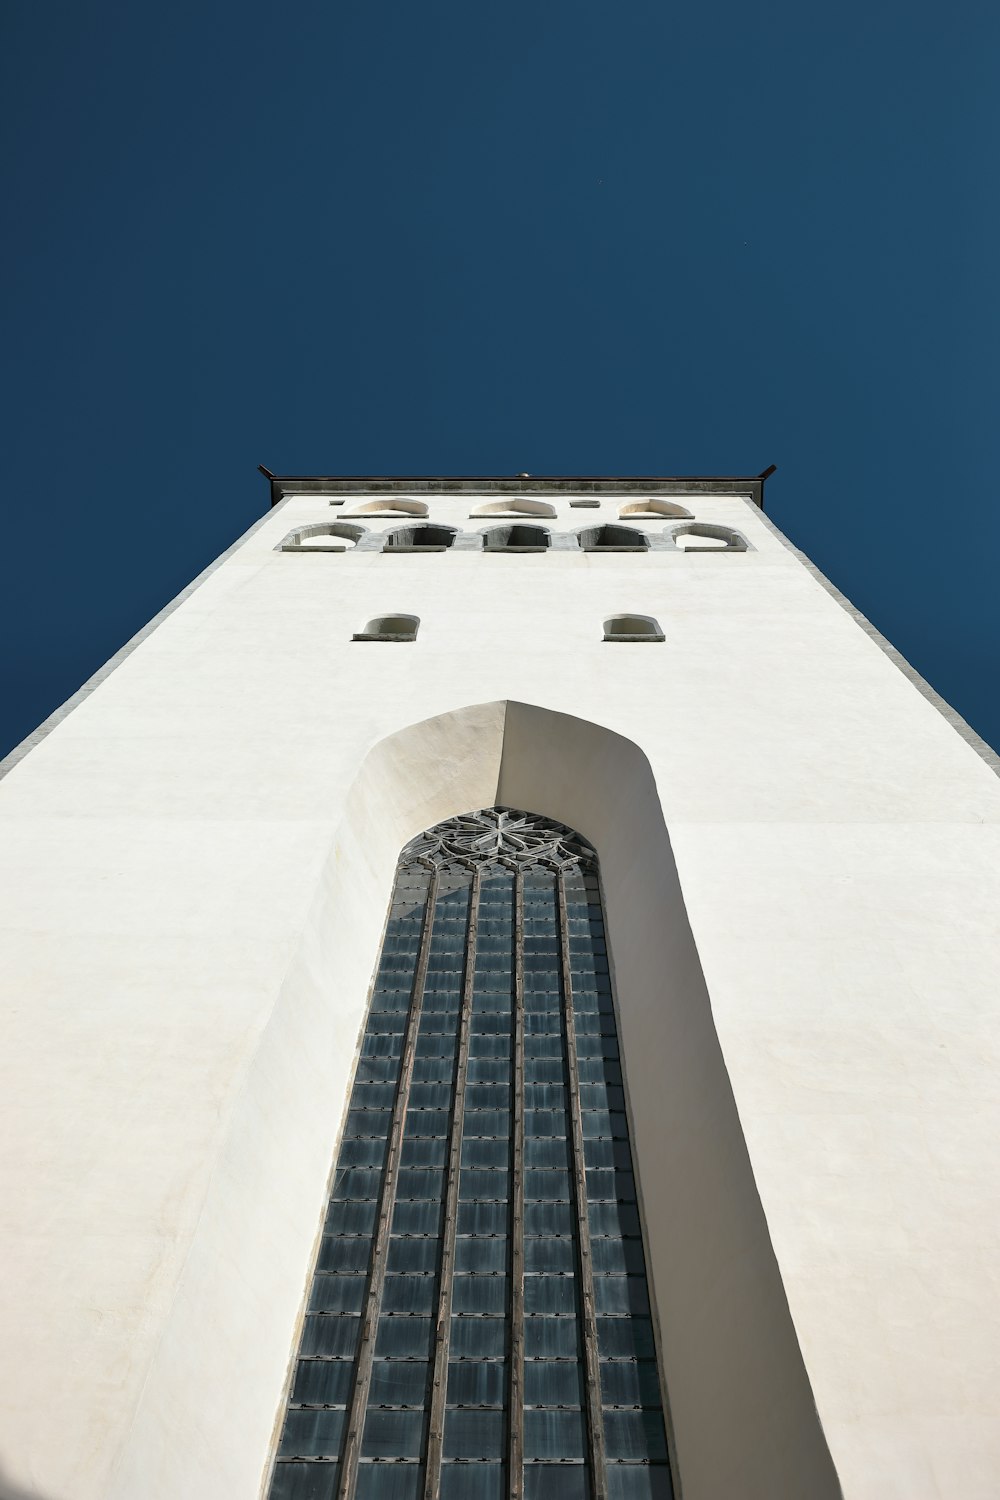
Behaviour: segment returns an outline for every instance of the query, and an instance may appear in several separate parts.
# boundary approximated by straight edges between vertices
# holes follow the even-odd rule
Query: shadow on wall
[[[52,1498],[45,1495],[40,1491],[34,1488],[26,1488],[10,1479],[5,1472],[4,1466],[0,1462],[0,1500],[52,1500]]]

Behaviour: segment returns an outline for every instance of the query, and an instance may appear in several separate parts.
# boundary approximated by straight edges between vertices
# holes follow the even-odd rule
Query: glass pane
[[[539,1272],[548,1273],[573,1272],[575,1268],[574,1240],[567,1236],[557,1238],[526,1238],[524,1243],[525,1257],[525,1270],[530,1273]]]
[[[412,1317],[400,1315],[390,1315],[379,1318],[375,1349],[376,1355],[394,1358],[429,1359],[432,1347],[434,1328],[434,1319],[427,1317]]]
[[[565,1111],[567,1103],[566,1091],[563,1086],[551,1083],[526,1083],[524,1091],[526,1109],[552,1110],[556,1109]]]
[[[454,1313],[487,1314],[502,1317],[505,1311],[507,1296],[507,1281],[505,1276],[495,1275],[460,1276],[456,1275],[453,1280],[453,1300],[452,1305]]]
[[[506,1398],[507,1376],[507,1365],[502,1361],[483,1361],[463,1360],[449,1363],[447,1398],[450,1405],[463,1406],[503,1406]]]
[[[588,1199],[593,1200],[605,1199],[622,1200],[634,1200],[636,1196],[634,1178],[632,1172],[622,1172],[598,1170],[587,1170],[586,1175]]]
[[[656,1358],[650,1319],[645,1317],[625,1317],[615,1318],[599,1317],[597,1321],[599,1354],[601,1358]]]
[[[424,1411],[403,1411],[387,1410],[369,1407],[366,1417],[362,1445],[362,1456],[371,1458],[420,1457],[425,1421]]]
[[[447,1162],[448,1142],[445,1136],[417,1137],[408,1135],[404,1138],[400,1155],[400,1165],[404,1168],[443,1168]]]
[[[393,1234],[406,1235],[406,1234],[435,1236],[439,1234],[443,1223],[443,1203],[419,1200],[411,1202],[397,1202],[394,1208],[391,1225]]]
[[[380,1169],[347,1168],[338,1170],[335,1175],[333,1195],[335,1199],[374,1199],[378,1197],[382,1174]]]
[[[408,1111],[405,1126],[405,1133],[409,1137],[447,1136],[449,1129],[449,1112],[443,1111],[419,1110],[421,1111]]]
[[[567,1202],[538,1202],[525,1204],[525,1234],[534,1236],[545,1235],[570,1236],[574,1234],[574,1217],[571,1205]]]
[[[588,1204],[588,1217],[592,1235],[638,1236],[640,1232],[638,1213],[634,1203],[601,1202]]]
[[[432,1199],[441,1197],[444,1189],[444,1174],[442,1170],[419,1168],[401,1168],[398,1175],[397,1198],[402,1199]]]
[[[506,1467],[502,1464],[483,1464],[447,1464],[442,1467],[439,1495],[439,1500],[507,1500]]]
[[[630,1149],[626,1140],[600,1139],[586,1140],[584,1145],[585,1163],[588,1168],[598,1168],[610,1170],[630,1171],[632,1166]]]
[[[506,1351],[506,1325],[504,1319],[495,1317],[457,1316],[452,1318],[451,1327],[450,1352],[457,1359],[465,1358],[478,1359],[502,1358]]]
[[[524,1160],[526,1168],[537,1169],[560,1169],[568,1171],[571,1164],[569,1140],[562,1138],[533,1138],[529,1136],[524,1141]]]
[[[457,1272],[483,1274],[506,1271],[508,1242],[505,1236],[457,1237],[455,1247],[455,1267]]]
[[[506,1232],[508,1220],[508,1204],[504,1202],[468,1202],[458,1204],[457,1234],[501,1235]]]
[[[276,1465],[269,1493],[269,1500],[335,1500],[338,1485],[339,1465],[335,1463],[302,1463],[280,1462]]]
[[[564,1110],[544,1110],[530,1109],[525,1111],[525,1135],[534,1137],[555,1136],[567,1136],[567,1118]]]
[[[480,1082],[487,1083],[510,1084],[510,1063],[503,1059],[470,1058],[468,1068],[468,1083],[475,1083]]]
[[[577,1321],[572,1318],[533,1316],[525,1319],[525,1353],[528,1358],[557,1358],[576,1359],[579,1353]]]
[[[436,1271],[441,1241],[436,1238],[394,1237],[390,1240],[387,1261],[387,1269],[388,1273],[413,1274]]]
[[[582,1117],[583,1131],[584,1137],[611,1136],[621,1138],[627,1137],[627,1123],[625,1113],[594,1109],[584,1110]]]
[[[473,1170],[466,1168],[461,1171],[459,1182],[460,1199],[464,1201],[477,1200],[506,1200],[509,1195],[509,1177],[506,1171]]]
[[[349,1359],[339,1360],[301,1360],[297,1363],[291,1398],[291,1402],[296,1405],[329,1406],[345,1405],[349,1402],[353,1385],[353,1361]]]
[[[377,1214],[377,1203],[371,1202],[339,1203],[331,1204],[327,1214],[326,1231],[332,1234],[371,1234]]]
[[[506,1143],[509,1136],[511,1119],[508,1109],[471,1108],[467,1090],[467,1106],[464,1119],[463,1131],[464,1137],[502,1137]],[[505,1100],[507,1090],[489,1091],[490,1098],[500,1097],[501,1091]]]
[[[338,1458],[347,1415],[345,1410],[312,1410],[290,1409],[287,1413],[279,1449],[280,1457],[324,1456]]]
[[[371,1251],[371,1239],[366,1236],[325,1237],[321,1240],[317,1271],[344,1271],[363,1272],[367,1270]]]
[[[382,1167],[388,1143],[383,1139],[350,1138],[344,1140],[341,1146],[338,1162],[339,1167]]]
[[[582,1365],[568,1360],[527,1360],[524,1369],[525,1404],[529,1406],[582,1406],[584,1399],[584,1371]]]
[[[355,1500],[420,1500],[423,1491],[424,1471],[422,1466],[417,1464],[391,1464],[370,1462],[358,1464]]]
[[[584,1459],[586,1452],[586,1434],[585,1421],[582,1411],[527,1408],[524,1413],[524,1450],[526,1459]]]
[[[601,1362],[600,1373],[603,1401],[606,1405],[658,1407],[661,1401],[658,1373],[655,1361],[616,1360]]]
[[[367,1277],[363,1275],[346,1276],[321,1274],[315,1277],[309,1302],[310,1312],[361,1312],[367,1288]]]
[[[606,1410],[604,1414],[605,1436],[608,1460],[620,1459],[644,1463],[652,1461],[666,1462],[667,1452],[663,1418],[660,1411],[631,1410]]]
[[[462,1143],[461,1164],[463,1168],[475,1168],[506,1169],[510,1152],[510,1147],[507,1137],[491,1139],[466,1138]]]
[[[315,1314],[306,1316],[300,1352],[303,1356],[327,1356],[342,1357],[354,1355],[360,1335],[360,1318],[356,1316],[329,1314]]]
[[[584,1467],[571,1465],[529,1464],[524,1467],[524,1500],[591,1500],[591,1486]]]
[[[413,1313],[429,1315],[437,1310],[437,1277],[428,1274],[416,1275],[399,1274],[385,1276],[382,1305],[382,1313]]]
[[[421,1406],[425,1401],[431,1366],[428,1362],[416,1360],[394,1360],[374,1359],[372,1367],[369,1401],[370,1406]]]
[[[673,1500],[673,1491],[668,1467],[663,1466],[627,1465],[620,1464],[608,1466],[608,1500]]]
[[[576,1283],[573,1275],[531,1275],[525,1277],[524,1284],[525,1310],[527,1314],[558,1314],[573,1315],[576,1310]]]
[[[629,1274],[643,1276],[645,1269],[641,1241],[637,1239],[620,1239],[593,1236],[591,1241],[593,1269],[596,1274]]]
[[[525,1196],[529,1199],[546,1200],[559,1199],[568,1201],[570,1197],[570,1173],[561,1171],[535,1171],[525,1170]]]
[[[444,1457],[455,1459],[493,1459],[498,1461],[504,1456],[505,1418],[503,1411],[483,1410],[448,1410],[445,1416],[443,1446]]]
[[[650,1310],[646,1284],[644,1276],[601,1276],[594,1277],[595,1300],[598,1313],[617,1314],[648,1314]]]

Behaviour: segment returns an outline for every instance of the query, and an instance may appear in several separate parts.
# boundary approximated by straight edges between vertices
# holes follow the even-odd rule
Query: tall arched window
[[[442,823],[409,843],[401,856],[270,1492],[274,1500],[670,1500],[672,1490],[628,1130],[595,850],[570,830],[543,817],[492,807]]]

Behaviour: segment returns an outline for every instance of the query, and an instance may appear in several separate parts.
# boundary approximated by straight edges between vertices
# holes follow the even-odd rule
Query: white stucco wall
[[[728,1074],[764,1216],[826,1439],[848,1500],[987,1500],[1000,1491],[1000,1294],[996,1284],[1000,1099],[996,1013],[1000,895],[1000,780],[744,501],[727,497],[686,500],[698,520],[738,526],[756,549],[745,554],[291,555],[273,550],[289,529],[342,513],[317,496],[288,500],[0,782],[0,937],[3,987],[0,1338],[0,1490],[52,1500],[197,1500],[259,1493],[339,1123],[329,1105],[346,1088],[396,854],[404,838],[441,816],[535,787],[547,813],[576,823],[628,882],[628,858],[607,852],[621,819],[635,818],[636,771],[598,774],[572,734],[553,766],[516,747],[503,706],[509,699],[603,726],[639,748],[650,764],[721,1051],[712,1089]],[[751,1473],[718,1467],[732,1495],[817,1495],[795,1464],[819,1462],[811,1436],[798,1453],[788,1433],[802,1396],[782,1333],[770,1366],[791,1381],[762,1406]],[[649,1230],[666,1246],[668,1201],[641,1157],[655,1131],[638,1030],[621,994],[623,1031]],[[689,1411],[674,1411],[686,1500],[717,1500],[705,1445]],[[656,615],[668,637],[664,645],[604,645],[601,621],[616,611]],[[350,642],[372,615],[421,615],[419,641],[397,646]],[[468,514],[489,495],[431,498],[431,519],[479,530]],[[581,512],[559,496],[554,530],[616,519],[617,502]],[[733,1256],[718,1286],[697,1289],[704,1331],[713,1294],[736,1295],[743,1262]],[[740,1194],[749,1180],[729,1136],[705,1136],[706,1164],[731,1156]],[[639,944],[608,893],[616,967]],[[719,1464],[734,1464],[728,1392],[720,1387]],[[664,1248],[653,1274],[660,1315],[678,1269]],[[434,716],[396,757],[384,740]],[[579,790],[601,784],[603,802],[588,824]],[[768,1445],[786,1479],[765,1488]],[[765,1306],[760,1338],[783,1313]]]

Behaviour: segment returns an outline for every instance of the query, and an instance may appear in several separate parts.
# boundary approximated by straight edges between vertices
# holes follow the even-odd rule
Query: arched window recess
[[[395,517],[399,516],[426,517],[429,513],[428,506],[425,502],[411,499],[393,497],[356,504],[352,511],[343,513],[352,517],[368,516],[379,517]]]
[[[555,518],[557,514],[555,507],[551,503],[525,498],[486,503],[475,508],[470,512],[470,518],[531,516],[541,518]]]
[[[596,851],[578,833],[545,817],[502,806],[450,818],[409,841],[400,857],[270,1492],[270,1500],[322,1495],[348,1500],[495,1500],[504,1496],[669,1500],[673,1493],[629,1135]],[[331,1099],[331,1135],[341,1106]]]
[[[337,521],[304,525],[296,528],[285,537],[276,550],[287,552],[343,552],[352,549],[366,533],[366,527]]]
[[[692,512],[678,503],[655,497],[649,497],[639,501],[622,504],[619,509],[619,518],[634,518],[638,517],[655,518],[694,519]]]
[[[604,641],[633,643],[665,641],[665,636],[655,617],[632,614],[620,614],[607,618],[604,622]]]
[[[670,532],[670,539],[675,549],[690,552],[747,552],[749,544],[743,534],[726,526],[701,522],[692,523],[675,527]]]
[[[483,534],[484,540],[484,550],[488,552],[531,553],[544,552],[551,547],[551,534],[548,528],[533,524],[521,523],[488,528]]]
[[[453,544],[458,533],[456,529],[450,526],[427,524],[394,529],[386,533],[384,552],[401,552],[410,553],[448,550]]]
[[[649,549],[649,540],[643,532],[624,526],[611,523],[582,529],[578,534],[579,545],[585,552],[643,552]]]
[[[368,621],[363,631],[353,635],[352,640],[363,642],[410,642],[416,640],[420,621],[418,616],[406,614],[395,614],[376,617]]]

